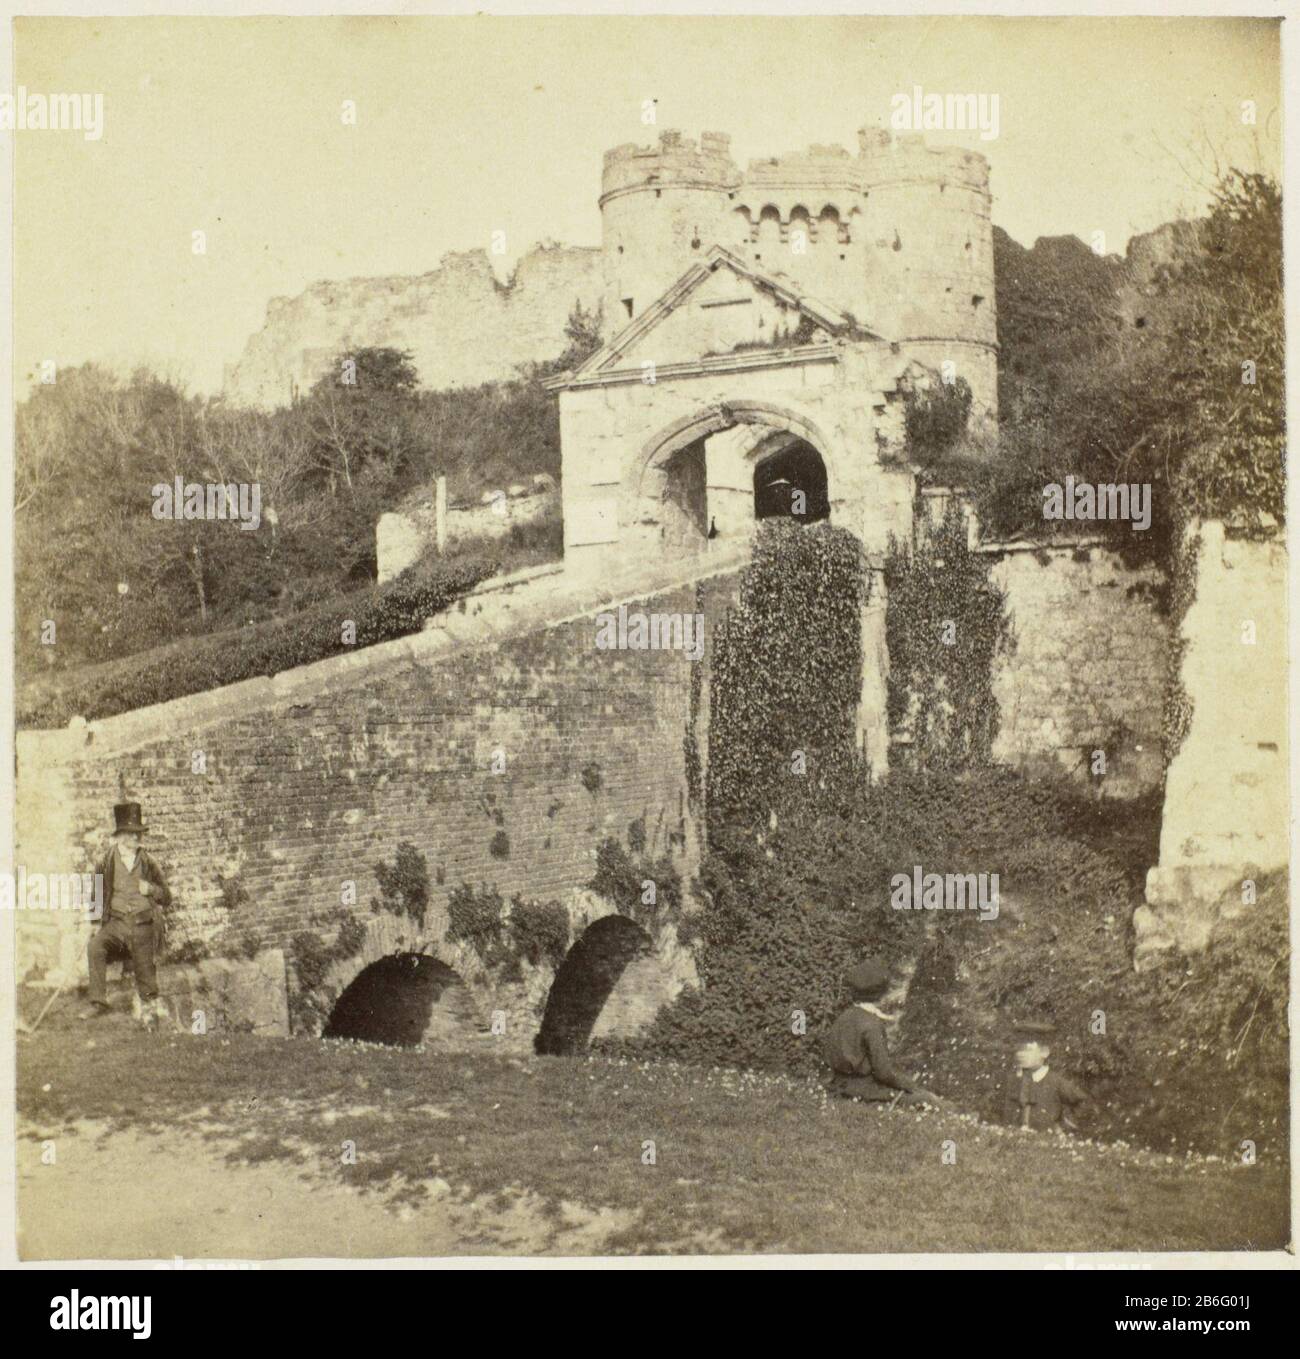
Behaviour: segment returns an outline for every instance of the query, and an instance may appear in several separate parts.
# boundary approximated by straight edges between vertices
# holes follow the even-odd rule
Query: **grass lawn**
[[[817,1085],[736,1071],[560,1058],[510,1058],[490,1052],[458,1055],[296,1039],[144,1034],[116,1017],[85,1026],[52,1014],[49,1027],[18,1042],[18,1108],[28,1136],[51,1137],[87,1118],[117,1130],[187,1131],[228,1147],[231,1162],[275,1163],[312,1182],[339,1181],[418,1214],[442,1197],[458,1203],[527,1190],[560,1217],[566,1204],[617,1211],[623,1224],[606,1245],[612,1251],[798,1252],[1190,1250],[1280,1247],[1289,1239],[1287,1170],[1266,1160],[1248,1168],[1114,1147],[1099,1147],[981,1125],[966,1116],[880,1110],[826,1099]],[[344,1164],[343,1142],[355,1142],[356,1164]],[[331,1253],[326,1224],[321,1253]]]

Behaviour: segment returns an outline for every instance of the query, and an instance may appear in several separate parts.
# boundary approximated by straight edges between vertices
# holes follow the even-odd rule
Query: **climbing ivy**
[[[792,799],[827,796],[841,780],[853,781],[860,773],[855,736],[862,675],[861,612],[867,598],[868,580],[860,543],[851,533],[826,523],[804,526],[783,519],[760,524],[751,563],[742,574],[738,601],[719,628],[714,641],[706,804],[710,828],[725,822],[760,823]]]
[[[496,888],[483,885],[477,888],[469,884],[463,883],[451,891],[448,904],[449,922],[446,937],[451,943],[464,943],[475,950],[487,966],[497,959],[494,950],[499,941],[505,906],[504,898]]]
[[[296,983],[289,996],[290,1024],[295,1031],[316,1028],[327,1020],[334,997],[325,993],[324,985],[329,972],[335,963],[354,957],[364,947],[366,927],[347,907],[338,907],[333,915],[338,923],[333,941],[327,942],[319,932],[308,930],[298,932],[292,939],[289,951]],[[330,923],[325,919],[318,919],[318,923]]]
[[[972,404],[972,391],[965,378],[958,377],[955,382],[924,386],[907,384],[904,394],[905,425],[908,462],[924,467],[940,461],[954,450],[966,431]]]
[[[538,902],[516,896],[512,901],[508,923],[518,959],[534,966],[545,964],[557,969],[563,961],[569,945],[570,935],[569,916],[563,905],[556,901]]]
[[[559,967],[568,949],[570,938],[569,915],[561,903],[554,901],[536,902],[516,893],[507,910],[505,899],[495,886],[462,884],[449,895],[447,940],[464,943],[474,950],[485,967],[500,971],[504,981],[522,980],[522,965]]]
[[[1195,597],[1199,554],[1201,539],[1199,531],[1178,533],[1178,546],[1173,553],[1170,598],[1170,628],[1166,662],[1167,670],[1162,715],[1162,751],[1166,770],[1180,750],[1191,724],[1192,702],[1181,677],[1187,646],[1182,627]]]
[[[703,774],[698,735],[703,693],[703,666],[693,664],[690,668],[689,699],[689,714],[683,742],[684,767],[686,779],[688,807],[693,811],[699,808],[703,799]],[[705,616],[705,595],[703,582],[698,582],[696,588],[696,612],[699,617]]]
[[[887,593],[886,626],[890,667],[887,704],[891,732],[910,734],[910,761],[917,769],[954,771],[988,763],[1000,720],[991,682],[994,658],[1015,648],[1004,592],[991,581],[988,561],[968,547],[966,518],[955,496],[940,523],[927,529],[925,520],[914,544],[891,539],[885,571]]]

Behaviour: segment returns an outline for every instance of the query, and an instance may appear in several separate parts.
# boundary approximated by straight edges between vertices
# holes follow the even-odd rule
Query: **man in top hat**
[[[1055,1028],[1051,1022],[1025,1020],[1015,1025],[1017,1074],[1008,1093],[1007,1121],[1019,1127],[1043,1131],[1058,1128],[1074,1131],[1077,1127],[1071,1116],[1076,1107],[1090,1099],[1080,1087],[1049,1067],[1050,1045]]]
[[[146,1024],[153,1020],[157,995],[156,956],[161,944],[165,910],[172,898],[157,863],[140,846],[145,831],[138,802],[115,804],[113,844],[101,866],[104,908],[102,922],[88,944],[90,1004],[84,1018],[107,1014],[106,973],[110,954],[129,953]]]
[[[894,1066],[889,1053],[885,1026],[895,1018],[883,1012],[878,1004],[888,988],[888,973],[878,962],[869,958],[850,971],[845,980],[852,1002],[835,1020],[823,1039],[823,1055],[833,1072],[829,1087],[832,1093],[859,1100],[931,1105],[948,1107],[946,1102],[900,1073]]]

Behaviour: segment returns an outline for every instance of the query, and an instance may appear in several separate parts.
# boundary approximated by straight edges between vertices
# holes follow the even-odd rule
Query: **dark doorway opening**
[[[324,1032],[325,1037],[350,1039],[396,1046],[413,1046],[427,1039],[445,1038],[455,1032],[474,1032],[479,1026],[470,997],[456,971],[435,958],[415,953],[398,953],[366,966],[338,998]]]
[[[613,990],[631,961],[652,951],[651,940],[644,930],[626,917],[612,914],[593,923],[572,947],[554,979],[540,1029],[534,1041],[535,1051],[545,1055],[569,1055],[586,1051],[592,1031]]]
[[[801,439],[795,439],[759,461],[754,472],[754,504],[756,519],[783,517],[807,524],[828,519],[830,512],[827,475],[823,459],[812,445]]]

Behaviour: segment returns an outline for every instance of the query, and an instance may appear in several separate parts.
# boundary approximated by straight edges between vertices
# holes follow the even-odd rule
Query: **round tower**
[[[600,201],[605,274],[604,334],[614,335],[650,305],[714,244],[722,241],[730,194],[734,193],[741,178],[729,155],[729,135],[704,132],[698,144],[668,129],[661,133],[657,146],[622,145],[605,152]]]
[[[946,361],[971,385],[976,409],[988,418],[997,419],[997,362],[993,248],[988,161],[980,154],[960,148],[928,146],[920,135],[892,136],[887,132],[866,128],[858,134],[870,243],[867,322],[921,361],[941,372]]]

